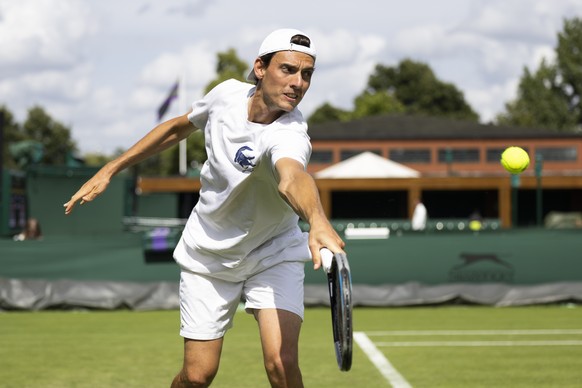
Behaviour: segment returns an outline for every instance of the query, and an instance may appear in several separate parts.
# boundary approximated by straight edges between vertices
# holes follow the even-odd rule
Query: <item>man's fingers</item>
[[[79,200],[80,199],[73,199],[73,198],[62,206],[66,207],[65,208],[65,214],[70,214],[76,204]],[[84,202],[81,198],[80,204],[83,204]]]
[[[63,205],[65,208],[65,214],[71,213],[75,205],[79,202],[80,206],[87,202],[93,201],[97,197],[107,188],[110,179],[104,179],[102,174],[98,173],[92,178],[88,181],[70,198],[70,200]]]
[[[63,205],[65,208],[65,214],[69,214],[72,210],[75,204],[75,202],[71,200]]]
[[[329,272],[330,269],[332,264],[333,256],[334,255],[332,251],[326,248],[323,248],[320,250],[321,264],[322,267],[325,272]]]
[[[97,194],[90,194],[92,193],[81,196],[77,194],[75,194],[72,198],[71,196],[71,200],[64,204],[65,210],[65,214],[70,214],[73,209],[76,203],[79,202],[80,205],[82,205],[86,202],[89,202],[93,200],[96,195]]]
[[[314,265],[313,264],[313,269],[316,270],[318,270],[321,266],[321,256],[317,257],[318,256],[314,255],[312,260]]]

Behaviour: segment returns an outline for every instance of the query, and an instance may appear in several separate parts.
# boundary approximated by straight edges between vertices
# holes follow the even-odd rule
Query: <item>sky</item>
[[[428,64],[440,80],[455,84],[484,123],[492,121],[516,95],[519,81],[526,67],[535,71],[543,58],[554,62],[558,33],[563,31],[563,20],[582,16],[582,0],[357,0],[295,0],[291,2],[224,0],[98,0],[0,0],[0,105],[4,105],[23,123],[30,108],[40,105],[55,119],[70,127],[80,153],[111,153],[120,148],[127,149],[157,124],[157,111],[178,78],[183,80],[182,96],[172,104],[165,119],[187,112],[192,102],[203,96],[203,89],[216,75],[217,54],[233,47],[240,59],[252,65],[264,36],[278,28],[297,28],[309,34],[317,49],[316,71],[309,91],[299,106],[306,118],[319,106],[327,102],[342,109],[353,109],[353,99],[363,91],[376,64],[393,67],[406,58]]]

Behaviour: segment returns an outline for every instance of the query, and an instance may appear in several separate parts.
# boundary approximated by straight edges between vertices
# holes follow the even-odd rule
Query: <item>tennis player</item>
[[[189,218],[173,256],[181,269],[180,291],[181,335],[185,338],[183,367],[172,383],[172,387],[208,387],[217,373],[225,333],[233,324],[233,318],[240,300],[244,298],[246,311],[253,314],[258,323],[267,375],[273,387],[303,387],[298,360],[298,340],[304,312],[304,263],[312,259],[314,270],[321,267],[320,249],[326,247],[335,252],[343,252],[344,243],[335,231],[324,214],[315,182],[306,170],[311,151],[306,122],[297,107],[308,90],[315,69],[316,51],[312,40],[302,31],[282,28],[265,37],[246,83],[230,80],[221,83],[193,105],[189,113],[160,124],[122,155],[106,165],[81,187],[64,206],[66,215],[70,213],[77,202],[89,202],[104,191],[115,174],[177,143],[199,129],[204,131],[208,159],[202,168],[200,198]],[[310,225],[309,233],[302,233],[298,226],[299,216]]]

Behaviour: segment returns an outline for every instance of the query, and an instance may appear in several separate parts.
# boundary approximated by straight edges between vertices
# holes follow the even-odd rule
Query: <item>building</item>
[[[401,115],[373,116],[349,122],[333,122],[310,126],[309,132],[313,147],[312,157],[307,170],[313,174],[363,152],[371,152],[420,172],[420,178],[367,178],[365,174],[348,179],[316,179],[326,213],[333,218],[367,218],[410,219],[416,201],[422,198],[432,218],[468,218],[471,213],[478,212],[485,218],[497,219],[503,227],[539,225],[550,212],[582,212],[582,133],[561,133],[542,129],[487,125],[470,122],[431,117]],[[164,191],[183,192],[199,191],[198,178],[142,178],[138,186],[143,193]],[[506,172],[499,163],[501,153],[507,146],[520,146],[528,152],[531,160],[530,167],[517,178]]]
[[[351,179],[318,179],[325,210],[334,218],[353,218],[358,214],[364,217],[410,218],[415,200],[422,199],[433,218],[464,218],[476,211],[488,218],[498,218],[503,226],[537,224],[551,211],[582,211],[582,134],[560,133],[543,129],[487,125],[470,122],[431,117],[400,115],[366,117],[356,121],[315,125],[310,127],[313,150],[308,172],[315,174],[319,171],[363,152],[371,152],[421,172],[421,178],[399,179],[366,179],[365,175]],[[530,167],[517,178],[506,172],[499,163],[501,153],[507,146],[520,146],[529,153],[531,161]]]
[[[486,125],[470,122],[430,117],[399,115],[388,116],[374,116],[354,121],[338,123],[328,123],[311,126],[309,131],[312,141],[313,151],[309,169],[312,173],[365,151],[371,152],[420,171],[425,176],[502,176],[507,174],[499,163],[501,152],[509,145],[521,146],[529,153],[533,163],[534,155],[543,157],[545,175],[582,175],[582,134],[562,133],[539,129]],[[530,169],[522,175],[534,175],[534,169]]]

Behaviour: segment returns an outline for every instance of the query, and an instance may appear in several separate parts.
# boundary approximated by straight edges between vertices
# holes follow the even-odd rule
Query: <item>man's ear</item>
[[[254,67],[255,76],[256,76],[258,80],[261,80],[263,78],[265,69],[264,63],[260,58],[256,58],[254,64],[253,69]]]

